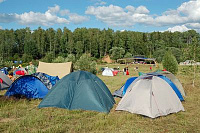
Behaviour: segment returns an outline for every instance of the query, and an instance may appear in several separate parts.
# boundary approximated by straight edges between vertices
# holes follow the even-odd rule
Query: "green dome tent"
[[[101,112],[105,112],[108,113],[113,106],[115,102],[113,98],[111,93],[103,81],[96,76],[88,72],[84,71],[77,71],[67,75],[57,82],[56,84],[50,91],[42,101],[38,107],[40,108],[45,107],[52,107],[65,108],[71,110],[77,109],[90,110]]]

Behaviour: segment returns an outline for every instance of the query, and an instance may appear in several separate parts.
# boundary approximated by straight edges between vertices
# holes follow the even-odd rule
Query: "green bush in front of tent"
[[[93,60],[89,54],[83,54],[80,58],[75,64],[75,69],[80,70],[91,72],[91,73],[96,74],[97,72],[96,68],[97,64],[96,61]]]
[[[164,70],[165,68],[168,72],[169,71],[174,74],[176,74],[178,71],[178,63],[175,57],[172,53],[171,51],[167,51],[164,56],[162,62]]]

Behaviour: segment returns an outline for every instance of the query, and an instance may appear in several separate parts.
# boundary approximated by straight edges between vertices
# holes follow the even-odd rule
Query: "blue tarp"
[[[27,76],[22,76],[15,80],[15,81],[10,87],[6,93],[5,96],[12,96],[19,95],[24,96],[28,98],[43,98],[48,93],[48,89],[47,88],[37,77],[29,75],[25,75]]]
[[[133,77],[129,78],[126,82],[120,89],[115,91],[113,94],[113,96],[122,97],[123,97],[123,96],[126,92],[126,91],[129,86],[137,77]]]

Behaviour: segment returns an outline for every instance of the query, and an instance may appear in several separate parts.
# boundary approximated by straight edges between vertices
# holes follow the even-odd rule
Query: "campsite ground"
[[[150,133],[157,132],[200,132],[200,91],[199,68],[196,69],[195,87],[192,86],[193,80],[193,76],[192,67],[188,66],[180,66],[177,76],[183,85],[186,93],[185,101],[182,102],[186,112],[180,112],[163,117],[152,119],[139,115],[123,111],[114,111],[120,99],[115,97],[116,104],[110,112],[109,114],[95,112],[91,111],[87,111],[79,110],[71,111],[63,109],[55,108],[48,108],[38,109],[37,107],[41,100],[32,100],[7,98],[3,97],[4,91],[0,91],[0,132],[114,132],[146,132]],[[126,76],[121,73],[114,77],[104,77],[99,74],[98,75],[105,83],[107,85],[111,92],[113,92],[121,87],[129,77],[134,76],[138,76],[138,72],[133,69],[137,66],[135,65],[130,65],[129,68],[130,75]],[[139,67],[139,71],[144,72],[150,72],[149,65],[137,65]],[[111,67],[116,67],[120,66],[121,71],[126,65],[112,64],[106,66]],[[99,65],[98,68],[99,68],[107,65]],[[158,68],[153,67],[153,71]]]

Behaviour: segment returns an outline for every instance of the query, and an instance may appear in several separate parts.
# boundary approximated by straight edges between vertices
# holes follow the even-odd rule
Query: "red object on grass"
[[[114,70],[113,73],[114,77],[115,76],[117,75],[119,71],[118,70]]]
[[[3,81],[0,77],[0,83],[3,83]]]
[[[14,74],[19,75],[25,75],[25,72],[20,70],[21,71],[16,71],[16,73]]]

